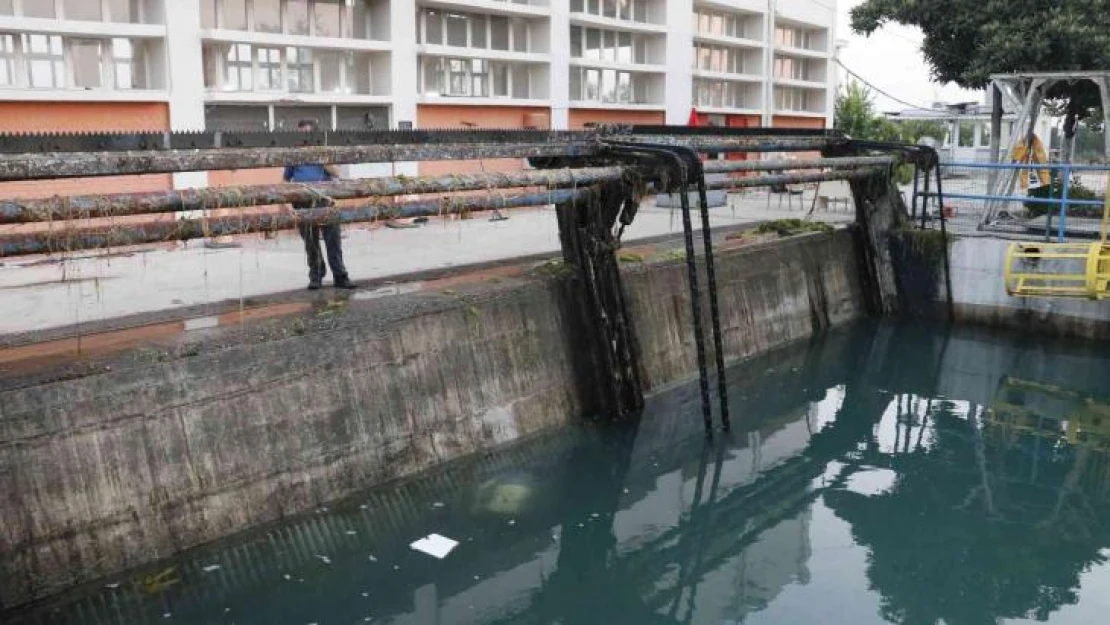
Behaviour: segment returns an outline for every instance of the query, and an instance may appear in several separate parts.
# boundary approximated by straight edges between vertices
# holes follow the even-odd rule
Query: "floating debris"
[[[400,569],[399,565],[394,565],[393,568],[393,570],[400,570]]]
[[[365,597],[369,597],[369,593],[367,592],[363,592],[362,591],[361,596]]]
[[[116,589],[121,585],[117,582],[115,583],[110,583],[105,585],[105,588],[110,589]]]
[[[376,562],[378,561],[376,557],[372,554],[371,554],[368,556],[368,560],[371,562]]]
[[[284,574],[283,577],[286,580],[291,580],[292,578],[290,574]]]
[[[315,557],[325,564],[331,564],[331,560],[328,556],[322,555],[317,554]]]
[[[431,506],[434,508],[443,508],[447,505],[446,504],[442,502],[436,502]]]
[[[369,506],[366,504],[362,504],[358,507],[362,510],[364,510],[368,509]]]
[[[513,526],[511,525],[515,525],[516,522],[515,519],[511,519],[508,521],[508,525]]]
[[[410,544],[410,548],[432,556],[442,560],[445,557],[458,546],[459,542],[438,534],[431,534]]]
[[[599,518],[601,514],[597,513],[592,513],[590,516],[595,519]]]
[[[163,619],[168,619],[172,616],[170,612],[165,612],[162,616]]]
[[[473,578],[476,581],[480,580],[480,576],[478,575],[474,575]]]
[[[347,530],[346,533],[348,535],[355,535],[358,533],[354,530]]]
[[[216,564],[207,565],[202,567],[202,572],[208,573],[220,569],[222,565]]]

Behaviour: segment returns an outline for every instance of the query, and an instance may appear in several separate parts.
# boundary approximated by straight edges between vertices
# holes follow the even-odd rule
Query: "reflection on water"
[[[704,442],[696,388],[679,388],[655,398],[638,429],[579,429],[559,432],[304,516],[190,552],[175,560],[73,592],[49,604],[0,619],[20,623],[669,623],[892,623],[961,625],[1045,621],[1071,624],[1102,622],[1110,605],[1110,456],[1110,415],[1105,360],[1087,348],[963,330],[869,325],[838,332],[818,342],[778,352],[730,371],[735,432],[724,440]],[[443,561],[411,551],[408,543],[433,531],[460,541],[460,546]]]

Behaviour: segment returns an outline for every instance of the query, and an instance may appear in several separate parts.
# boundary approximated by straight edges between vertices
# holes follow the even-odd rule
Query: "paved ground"
[[[307,280],[302,242],[295,233],[284,233],[269,240],[256,235],[237,238],[232,247],[207,247],[201,243],[130,250],[121,254],[66,259],[37,257],[4,260],[0,265],[0,288],[4,303],[0,316],[0,335],[23,333],[152,312],[186,308],[229,300],[269,295],[303,288]],[[481,216],[471,220],[434,221],[418,229],[350,227],[345,231],[344,248],[349,270],[356,281],[559,251],[556,219],[551,209],[515,210],[508,221],[492,222]],[[733,197],[731,207],[712,209],[712,225],[723,226],[788,217],[803,217],[810,204],[794,200],[792,211],[774,197],[768,210],[766,196],[759,194]],[[645,206],[625,235],[625,242],[681,232],[681,217],[669,209]],[[851,213],[843,207],[838,211],[817,213],[815,217],[832,222],[851,222]],[[836,189],[822,192],[835,195]]]

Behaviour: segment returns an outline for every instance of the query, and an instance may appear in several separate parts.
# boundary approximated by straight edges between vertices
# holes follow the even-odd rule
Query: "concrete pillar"
[[[166,48],[169,101],[170,126],[172,131],[199,131],[205,129],[204,108],[204,72],[200,31],[200,0],[175,0],[164,3],[165,21],[167,27]],[[174,189],[207,187],[208,181],[207,172],[185,172],[173,174]]]
[[[405,122],[411,123],[413,128],[417,128],[417,99],[419,90],[417,64],[417,38],[416,23],[417,9],[415,0],[392,0],[389,4],[390,16],[390,40],[392,45],[391,64],[391,82],[390,91],[392,99],[391,123],[394,128]],[[416,175],[418,171],[417,163],[398,163],[391,168],[390,174]]]
[[[666,23],[668,30],[666,37],[666,46],[667,72],[665,82],[665,118],[667,124],[684,125],[689,121],[692,104],[693,73],[693,25],[692,21],[693,5],[692,0],[666,0]]]
[[[410,122],[416,127],[417,111],[418,77],[416,48],[417,44],[416,21],[417,10],[415,0],[391,0],[390,5],[390,40],[392,45],[391,66],[392,124],[395,127],[404,122]]]
[[[570,43],[569,0],[551,0],[550,7],[551,14],[549,26],[550,30],[550,44],[549,95],[551,103],[551,129],[563,130],[569,128],[570,74]]]
[[[762,109],[762,126],[767,127],[773,126],[774,106],[774,58],[775,36],[775,17],[777,10],[777,0],[767,0],[766,12],[764,16],[763,32],[764,38],[763,96]]]

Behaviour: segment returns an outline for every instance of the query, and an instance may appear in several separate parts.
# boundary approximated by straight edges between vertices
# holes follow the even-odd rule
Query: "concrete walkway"
[[[51,257],[0,259],[0,290],[4,303],[0,317],[0,335],[12,335],[148,313],[187,308],[302,289],[308,283],[303,245],[296,233],[288,232],[269,239],[256,235],[239,237],[229,246],[207,246],[199,240],[185,245],[154,246],[111,254],[91,254],[66,259]],[[433,221],[417,229],[393,229],[360,225],[344,230],[344,254],[354,281],[373,279],[559,251],[558,232],[553,208],[514,210],[507,221],[491,222],[481,214],[470,220]],[[712,226],[717,227],[806,215],[795,199],[794,210],[779,209],[774,198],[768,211],[766,196],[759,194],[745,197],[733,196],[731,207],[712,209]],[[623,238],[627,242],[682,232],[680,213],[646,204]],[[816,214],[824,221],[847,222],[853,218],[849,210]]]

